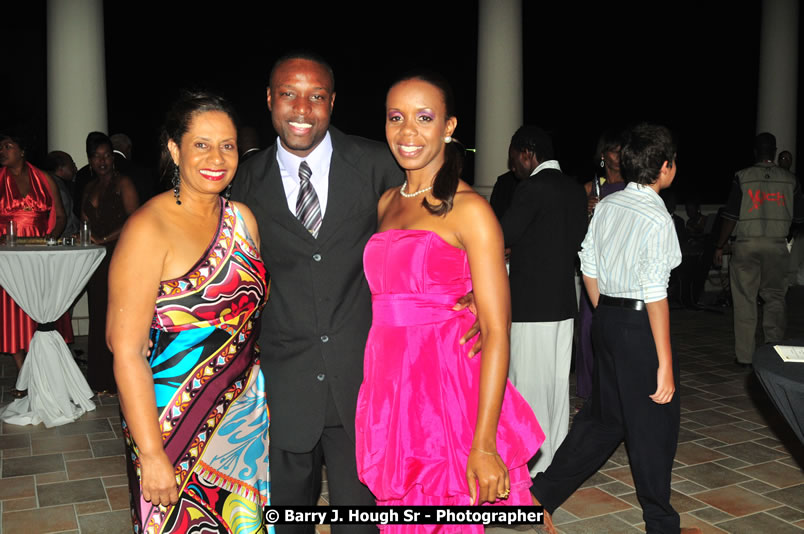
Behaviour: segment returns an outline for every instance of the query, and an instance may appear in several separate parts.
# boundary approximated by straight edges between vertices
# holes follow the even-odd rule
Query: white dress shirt
[[[284,149],[278,137],[276,141],[277,151],[276,156],[287,201],[290,212],[295,215],[300,185],[298,170],[302,161],[306,161],[310,167],[312,172],[310,180],[318,198],[320,206],[322,219],[326,211],[328,195],[328,180],[331,158],[333,149],[330,135],[328,131],[324,138],[306,158],[300,158]]]
[[[643,300],[647,303],[661,300],[667,296],[667,287],[671,270],[680,264],[682,257],[673,222],[660,196],[650,187],[629,183],[624,190],[608,195],[597,205],[579,255],[581,260],[581,271],[588,277],[597,279],[600,294],[610,296]]]

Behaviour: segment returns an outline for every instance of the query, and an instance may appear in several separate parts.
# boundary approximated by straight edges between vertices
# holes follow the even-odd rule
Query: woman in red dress
[[[57,186],[48,174],[27,162],[25,158],[25,144],[20,136],[0,134],[0,200],[0,236],[7,233],[9,220],[15,222],[17,235],[21,237],[51,235],[60,235],[65,225],[66,219]],[[13,300],[4,290],[0,287],[0,352],[12,354],[18,369],[22,366],[24,356],[37,325]],[[68,343],[73,342],[73,334],[68,313],[57,321],[57,328]],[[14,391],[17,397],[25,394]]]

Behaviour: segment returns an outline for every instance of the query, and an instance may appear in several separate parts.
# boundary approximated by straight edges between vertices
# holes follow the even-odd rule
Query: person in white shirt
[[[596,359],[591,395],[575,418],[568,434],[547,470],[536,476],[531,491],[547,512],[552,513],[590,476],[595,473],[624,439],[628,448],[632,474],[648,532],[677,534],[680,530],[680,517],[670,504],[670,479],[678,438],[680,415],[678,368],[671,351],[667,289],[670,271],[681,262],[681,252],[672,221],[658,193],[671,185],[676,173],[676,145],[669,130],[661,125],[639,124],[627,133],[621,154],[621,170],[628,184],[624,190],[607,196],[598,205],[579,254],[585,286],[595,310],[592,328]],[[683,533],[697,529],[681,529]]]

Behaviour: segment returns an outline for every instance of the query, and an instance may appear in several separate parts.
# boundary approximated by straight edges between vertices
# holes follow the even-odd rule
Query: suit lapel
[[[328,198],[327,205],[318,239],[319,242],[323,243],[336,232],[338,227],[353,214],[353,207],[360,196],[360,186],[361,180],[358,179],[360,172],[352,163],[353,150],[344,138],[344,134],[331,126],[330,131],[333,147],[328,180]]]

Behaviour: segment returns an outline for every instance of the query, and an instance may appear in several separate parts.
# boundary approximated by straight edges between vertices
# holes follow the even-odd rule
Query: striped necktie
[[[296,206],[296,216],[314,238],[317,238],[322,222],[320,204],[316,193],[310,181],[312,173],[311,169],[306,161],[302,161],[299,167],[300,188]]]

